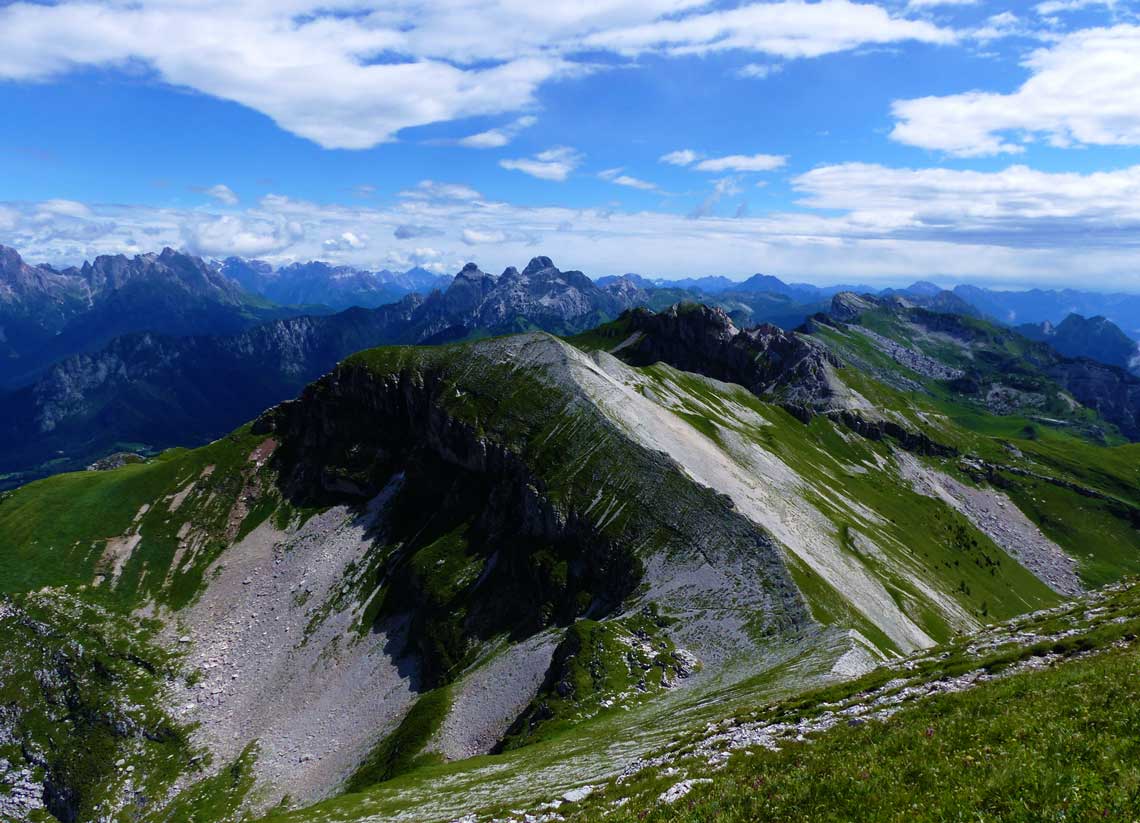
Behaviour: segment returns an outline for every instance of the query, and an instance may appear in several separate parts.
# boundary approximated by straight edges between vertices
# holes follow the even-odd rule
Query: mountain
[[[638,818],[651,800],[661,816],[688,790],[703,804],[704,773],[731,774],[753,760],[730,751],[771,745],[799,763],[815,762],[797,735],[894,740],[897,757],[879,764],[850,754],[808,774],[818,788],[843,780],[842,803],[879,770],[941,766],[944,780],[982,779],[983,742],[1004,753],[1023,739],[1017,728],[972,724],[972,762],[942,748],[964,699],[904,715],[928,696],[1094,654],[1119,655],[1135,633],[1135,601],[1087,591],[1140,571],[1140,497],[1135,480],[1136,444],[1101,445],[1064,426],[1026,433],[1022,422],[979,406],[954,410],[951,367],[1015,343],[1053,366],[1061,355],[985,322],[841,294],[833,311],[796,330],[739,327],[720,309],[682,305],[659,314],[637,309],[566,339],[534,331],[443,346],[389,346],[354,354],[301,392],[213,442],[109,469],[54,476],[0,495],[0,662],[5,700],[0,719],[0,816],[8,819],[278,821],[448,820],[584,812]],[[465,267],[451,296],[458,315],[502,317],[504,305],[530,305],[542,281],[569,307],[594,292],[540,258],[525,270],[498,279]],[[1058,712],[1063,729],[1105,730],[1086,713]],[[1092,702],[1048,676],[1038,694]],[[759,802],[776,802],[754,774],[745,788]],[[433,300],[407,299],[409,319]],[[632,810],[608,803],[627,790]],[[1020,707],[991,700],[1008,717]]]
[[[579,272],[560,272],[547,257],[535,258],[521,273],[510,267],[497,279],[469,263],[443,292],[408,296],[398,303],[371,309],[352,309],[330,316],[303,316],[274,321],[236,334],[175,337],[150,332],[118,337],[99,351],[74,355],[55,364],[31,384],[0,398],[0,485],[10,485],[51,472],[79,468],[113,451],[150,451],[177,445],[198,445],[208,442],[273,404],[290,397],[351,353],[380,344],[443,342],[532,328],[562,334],[582,331],[648,299],[643,292],[614,283],[602,290]]]
[[[250,291],[281,305],[308,306],[322,305],[338,311],[356,306],[372,308],[395,302],[413,292],[428,294],[437,289],[447,288],[451,278],[439,276],[419,267],[403,272],[380,271],[374,272],[316,261],[296,263],[276,269],[266,262],[231,257],[222,262],[221,271]]]
[[[1103,316],[1118,326],[1134,339],[1140,340],[1140,295],[1134,294],[1090,292],[1071,289],[1056,290],[1000,291],[959,284],[954,290],[957,295],[983,312],[986,316],[1009,325],[1049,323],[1059,324],[1070,314],[1078,314],[1086,317]]]
[[[1022,421],[1027,431],[1036,431],[1038,426],[1066,428],[1096,439],[1108,437],[1113,427],[1129,440],[1140,440],[1140,379],[1119,367],[1062,355],[1048,344],[1034,341],[1010,329],[974,317],[936,312],[896,297],[886,299],[846,293],[835,296],[829,314],[818,316],[809,324],[813,332],[825,340],[847,360],[889,385],[905,392],[917,392],[946,403],[944,411],[956,415],[969,408]]]
[[[137,331],[158,330],[167,335],[235,333],[258,322],[291,314],[243,291],[238,284],[201,259],[165,248],[160,254],[101,256],[81,267],[62,270],[27,265],[13,249],[0,246],[0,374],[0,385],[12,385],[32,378],[49,364],[73,353],[91,351],[117,336]]]
[[[1031,339],[1046,342],[1060,353],[1076,358],[1087,358],[1125,369],[1140,375],[1140,344],[1130,338],[1117,326],[1102,316],[1087,318],[1071,313],[1057,326],[1047,321],[1039,324],[1026,324],[1016,327],[1018,332]]]

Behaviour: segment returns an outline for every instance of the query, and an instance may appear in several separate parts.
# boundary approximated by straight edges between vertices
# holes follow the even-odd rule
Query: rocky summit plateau
[[[1085,747],[1113,746],[1124,764],[1135,712],[1109,710],[1099,696],[1134,707],[1140,605],[1140,381],[1123,366],[1067,354],[920,289],[915,295],[838,292],[793,328],[737,320],[724,306],[688,300],[652,309],[632,277],[602,287],[541,257],[494,277],[469,264],[442,290],[379,308],[269,320],[228,336],[135,334],[57,364],[7,407],[56,431],[103,426],[128,409],[149,426],[220,410],[206,374],[248,384],[249,398],[200,428],[203,445],[143,453],[107,449],[84,470],[53,475],[0,494],[0,819],[16,821],[499,821],[826,818],[824,804],[855,820],[866,789],[891,809],[908,802],[887,775],[901,769],[928,788],[935,817],[1018,794],[1043,775],[1045,748],[1083,780],[1101,773]],[[111,274],[182,265],[166,254],[100,265]],[[1128,783],[1094,796],[1110,815],[1135,799]],[[35,440],[9,416],[10,451]],[[1046,789],[1036,810],[1081,802]],[[1037,716],[1072,732],[1043,743]],[[149,407],[140,399],[160,385],[177,402]],[[90,273],[61,275],[69,284],[103,282]]]

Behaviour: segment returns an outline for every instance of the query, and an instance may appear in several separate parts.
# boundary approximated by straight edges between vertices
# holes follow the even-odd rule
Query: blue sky
[[[0,4],[0,239],[34,260],[68,264],[103,252],[147,252],[167,244],[214,258],[236,253],[281,262],[317,258],[370,267],[423,266],[451,272],[470,259],[493,271],[541,253],[593,275],[635,271],[654,276],[771,273],[791,280],[900,282],[918,278],[1008,286],[1067,285],[1140,291],[1140,6],[1121,0],[814,2],[703,3],[698,0],[606,0],[542,5],[520,0],[325,0],[85,0],[80,2]]]

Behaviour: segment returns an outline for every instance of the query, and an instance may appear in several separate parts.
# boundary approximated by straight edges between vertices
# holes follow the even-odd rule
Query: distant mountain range
[[[371,308],[395,302],[410,293],[430,294],[434,290],[447,288],[453,278],[435,274],[417,266],[402,273],[386,270],[370,271],[316,261],[297,263],[275,269],[264,261],[231,257],[222,262],[220,271],[247,290],[282,305],[297,305],[326,306],[334,310],[341,310],[355,306]]]
[[[560,271],[548,257],[536,257],[521,271],[510,266],[496,278],[470,263],[452,278],[416,268],[404,272],[370,271],[314,261],[275,268],[263,261],[234,258],[213,262],[172,250],[133,257],[104,255],[80,267],[29,266],[14,249],[0,247],[0,392],[0,485],[10,485],[41,474],[77,468],[118,449],[143,451],[205,442],[297,391],[357,349],[392,343],[439,343],[535,329],[569,335],[600,324],[635,306],[659,311],[690,300],[721,309],[739,329],[766,323],[793,330],[814,314],[830,311],[835,294],[861,293],[896,306],[977,318],[1038,318],[1016,331],[1071,358],[1084,357],[1135,371],[1140,360],[1135,343],[1117,325],[1140,329],[1140,297],[1075,292],[999,292],[961,286],[951,291],[924,281],[899,290],[790,283],[759,273],[740,283],[718,276],[668,280],[631,274],[592,280],[580,271]],[[1107,312],[1087,321],[1079,315],[1051,319],[1062,305],[1105,307]]]
[[[167,335],[236,333],[258,323],[297,313],[249,293],[203,260],[165,248],[160,254],[101,256],[83,266],[64,269],[27,265],[15,250],[0,245],[0,386],[31,377],[53,362],[74,353],[95,350],[117,336],[143,330],[160,330]]]
[[[13,474],[7,485],[38,474],[77,468],[117,449],[152,449],[205,443],[267,407],[288,398],[347,356],[364,348],[395,343],[438,343],[536,329],[562,334],[579,332],[612,318],[628,307],[646,304],[649,295],[623,281],[600,288],[579,271],[561,272],[548,257],[536,257],[521,272],[512,266],[495,278],[471,263],[457,274],[445,291],[433,291],[429,296],[409,295],[399,302],[373,309],[353,308],[332,315],[290,317],[252,327],[236,334],[175,336],[153,332],[122,335],[97,352],[76,353],[56,363],[33,382],[0,398],[0,474]]]

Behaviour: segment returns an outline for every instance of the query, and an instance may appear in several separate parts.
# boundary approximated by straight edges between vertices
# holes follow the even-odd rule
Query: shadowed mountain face
[[[165,249],[160,254],[102,256],[80,267],[61,270],[26,264],[14,250],[0,246],[0,385],[26,381],[55,361],[78,352],[93,351],[117,336],[138,331],[159,330],[165,335],[232,334],[258,323],[291,313],[243,291],[239,285],[199,258]]]
[[[1027,324],[1016,327],[1018,332],[1034,340],[1045,342],[1062,354],[1076,358],[1087,358],[1128,370],[1135,374],[1140,374],[1140,344],[1130,338],[1116,325],[1102,316],[1087,318],[1077,314],[1070,314],[1060,324],[1054,325],[1048,321],[1038,324]]]
[[[51,460],[51,471],[79,468],[114,450],[146,450],[208,442],[269,406],[294,395],[303,386],[355,351],[383,344],[449,342],[475,335],[539,329],[561,334],[582,331],[645,299],[643,293],[612,285],[601,289],[579,272],[560,272],[548,258],[536,258],[521,272],[509,267],[498,279],[468,264],[445,291],[409,296],[399,302],[374,309],[353,308],[334,315],[290,318],[267,323],[234,335],[174,337],[152,333],[122,336],[98,351],[74,355],[55,364],[32,384],[0,399],[7,413],[0,423],[0,474],[32,471]]]

